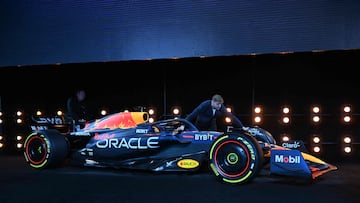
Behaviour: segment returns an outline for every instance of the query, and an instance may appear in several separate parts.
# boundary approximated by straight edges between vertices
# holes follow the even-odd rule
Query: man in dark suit
[[[211,100],[206,100],[199,104],[191,113],[187,115],[185,119],[186,119],[193,123],[199,130],[212,131],[217,131],[217,118],[223,118],[227,117],[231,118],[234,127],[243,128],[241,129],[247,130],[247,129],[237,117],[230,112],[227,111],[224,105],[224,100],[221,95],[217,94],[214,94]]]
[[[75,122],[76,124],[84,122],[87,117],[87,110],[84,101],[86,97],[86,93],[84,89],[77,89],[75,92],[75,94],[68,98],[67,101],[67,115],[71,117]]]

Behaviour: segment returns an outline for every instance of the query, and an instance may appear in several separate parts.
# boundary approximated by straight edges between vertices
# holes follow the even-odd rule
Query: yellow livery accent
[[[187,168],[185,169],[195,168],[199,166],[199,162],[195,160],[189,159],[184,159],[179,161],[178,160],[177,165],[181,168]]]

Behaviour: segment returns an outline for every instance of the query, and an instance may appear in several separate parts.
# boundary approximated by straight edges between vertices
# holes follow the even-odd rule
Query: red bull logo
[[[138,124],[148,121],[149,117],[147,112],[120,112],[101,119],[97,120],[93,123],[85,127],[85,130],[106,129],[105,128],[113,129],[118,128],[130,128],[134,127]]]

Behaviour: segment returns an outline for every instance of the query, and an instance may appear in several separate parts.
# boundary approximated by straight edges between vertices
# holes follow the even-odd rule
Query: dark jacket
[[[225,106],[222,104],[220,109],[215,111],[215,114],[213,114],[213,109],[211,105],[211,100],[207,100],[203,102],[198,106],[188,115],[187,115],[185,119],[189,120],[191,122],[200,130],[212,130],[216,131],[217,129],[217,123],[216,119],[222,117],[220,118],[224,118],[224,116],[230,117],[232,120],[234,127],[238,127],[240,128],[244,126],[240,120],[234,115],[226,110]]]
[[[75,122],[77,122],[81,119],[87,119],[86,116],[86,107],[84,103],[77,100],[76,96],[68,98],[67,103],[67,115],[71,117]]]

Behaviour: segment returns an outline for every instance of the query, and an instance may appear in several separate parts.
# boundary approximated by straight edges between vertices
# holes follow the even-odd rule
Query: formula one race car
[[[32,132],[26,139],[24,143],[24,156],[27,163],[32,167],[37,169],[63,166],[67,159],[85,166],[102,167],[111,167],[119,169],[127,169],[157,171],[192,172],[198,171],[204,167],[211,171],[219,181],[232,184],[243,184],[251,181],[258,175],[260,170],[268,170],[270,174],[313,180],[325,173],[338,168],[298,149],[287,148],[277,145],[272,135],[267,131],[256,126],[250,127],[248,131],[233,128],[229,128],[228,132],[206,131],[199,131],[193,124],[182,118],[173,118],[149,123],[149,116],[147,112],[121,112],[106,116],[88,123],[82,128],[77,130],[62,117],[50,118],[37,118],[32,126]],[[182,132],[177,131],[179,126],[186,126]]]

